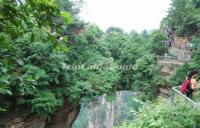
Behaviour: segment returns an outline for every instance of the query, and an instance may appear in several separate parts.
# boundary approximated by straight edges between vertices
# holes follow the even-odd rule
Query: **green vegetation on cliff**
[[[144,92],[143,99],[152,99],[156,94],[159,86],[163,85],[164,82],[157,72],[159,72],[156,66],[155,54],[153,51],[159,50],[157,45],[164,40],[163,36],[158,36],[160,32],[150,34],[145,32],[141,34],[134,32],[128,34],[124,33],[122,29],[112,27],[105,33],[95,25],[86,25],[78,19],[77,15],[81,3],[75,4],[70,1],[64,1],[60,0],[56,1],[40,0],[14,1],[4,0],[0,2],[0,8],[1,12],[0,17],[0,37],[1,41],[0,46],[0,97],[1,101],[0,106],[8,112],[26,110],[36,112],[40,115],[50,116],[55,112],[58,107],[63,105],[66,100],[73,104],[79,104],[82,102],[88,102],[90,99],[103,94],[108,94],[108,99],[114,99],[116,90],[135,90]],[[83,65],[86,67],[97,65],[102,69],[68,69],[75,65]],[[105,67],[115,67],[120,65],[132,65],[131,70],[111,69]],[[69,6],[61,6],[65,4]],[[155,39],[157,42],[153,43]]]
[[[43,116],[51,117],[59,107],[63,106],[65,102],[78,105],[82,103],[88,103],[90,100],[107,93],[107,100],[112,101],[115,97],[116,90],[129,90],[141,92],[140,98],[142,101],[151,100],[155,98],[159,91],[159,87],[163,86],[165,83],[159,72],[156,62],[156,55],[163,55],[168,52],[164,43],[167,38],[161,30],[157,30],[150,32],[144,31],[140,34],[134,31],[126,34],[121,28],[115,27],[111,27],[104,33],[97,25],[87,24],[80,20],[77,15],[82,4],[81,0],[76,3],[69,0],[66,1],[62,0],[30,0],[20,1],[0,0],[0,98],[0,109],[2,117],[7,113],[11,113],[23,111],[33,112]],[[199,114],[188,105],[180,104],[174,107],[166,104],[162,101],[150,105],[141,110],[140,122],[132,122],[123,126],[132,127],[138,126],[143,127],[149,126],[152,127],[194,127],[199,125],[198,119]],[[200,2],[196,0],[191,1],[187,0],[173,0],[168,16],[163,20],[161,26],[169,26],[178,35],[191,37],[193,42],[198,46],[200,38],[200,17],[199,13],[200,7]],[[181,83],[189,69],[199,68],[200,63],[199,59],[200,54],[198,51],[193,57],[192,64],[186,64],[178,70],[176,75],[172,79],[173,86]],[[171,125],[167,126],[171,120],[174,120]],[[125,67],[122,70],[122,66],[129,66],[129,68]]]
[[[125,122],[120,126],[116,128],[120,128],[166,128],[175,128],[173,127],[182,128],[198,128],[200,125],[200,120],[199,122],[200,114],[200,110],[198,109],[193,108],[191,105],[183,101],[175,104],[174,103],[172,104],[169,100],[161,99],[155,102],[151,103],[148,102],[143,105],[143,108],[140,109],[139,114],[139,115],[135,117],[136,118],[129,122]]]

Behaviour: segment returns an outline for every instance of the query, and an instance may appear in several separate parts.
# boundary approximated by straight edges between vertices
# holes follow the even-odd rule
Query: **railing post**
[[[171,101],[173,104],[174,98],[174,89],[172,87],[171,96]]]

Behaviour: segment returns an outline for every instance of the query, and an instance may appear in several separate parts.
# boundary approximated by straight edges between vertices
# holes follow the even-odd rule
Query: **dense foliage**
[[[200,1],[194,0],[172,0],[172,5],[170,9],[169,10],[168,16],[164,19],[163,18],[162,25],[164,26],[166,25],[170,27],[174,30],[175,30],[177,35],[182,36],[193,36],[199,33],[200,17],[199,13],[200,9],[198,6],[199,2]]]
[[[16,111],[20,112],[21,109],[36,112],[41,115],[50,116],[60,106],[62,106],[65,100],[74,104],[79,104],[82,102],[87,102],[92,98],[103,94],[107,94],[107,100],[113,100],[116,90],[134,90],[141,91],[143,100],[152,99],[157,94],[159,86],[165,85],[163,79],[159,76],[156,64],[155,54],[162,54],[152,51],[159,50],[157,46],[160,46],[165,38],[163,36],[161,32],[148,33],[144,31],[141,35],[133,31],[130,34],[124,33],[122,29],[113,27],[109,28],[105,33],[95,25],[86,25],[78,19],[77,15],[81,1],[75,4],[70,1],[66,1],[60,0],[56,1],[50,0],[33,0],[19,1],[1,0],[0,3],[0,41],[0,98],[1,100],[0,107],[9,112]],[[125,69],[119,67],[128,65],[133,66]]]
[[[163,40],[163,38],[157,38],[157,42],[151,41],[153,40],[158,36],[155,36],[159,33],[154,32],[145,35],[144,33],[140,34],[136,33],[137,32],[133,32],[128,35],[127,41],[124,47],[121,51],[121,53],[120,64],[124,65],[128,65],[132,64],[133,68],[129,70],[125,70],[121,71],[121,75],[119,85],[118,89],[119,88],[130,88],[136,91],[140,91],[144,94],[140,96],[142,96],[143,100],[152,98],[157,94],[159,87],[165,84],[163,78],[158,74],[159,70],[157,66],[156,67],[156,62],[155,53],[152,53],[152,49],[155,45],[155,47],[161,46],[160,45]],[[160,34],[162,34],[161,31]],[[156,52],[156,47],[155,50]]]
[[[62,87],[65,83],[59,83],[62,81],[64,82],[67,77],[64,70],[62,63],[64,63],[68,60],[67,56],[68,48],[64,43],[66,40],[65,36],[62,40],[57,40],[57,36],[59,36],[61,30],[62,30],[61,26],[71,22],[70,14],[66,12],[61,12],[56,4],[52,1],[41,0],[35,1],[30,0],[25,2],[8,1],[4,0],[6,1],[1,1],[0,7],[1,11],[0,18],[1,18],[0,22],[1,26],[0,35],[1,42],[0,45],[0,65],[1,73],[0,77],[1,95],[1,107],[9,110],[18,105],[22,104],[27,106],[31,106],[32,110],[41,114],[41,115],[51,113],[55,110],[56,106],[62,105],[63,99],[62,94],[57,92],[58,89]],[[56,26],[55,33],[56,31],[56,35],[51,35],[51,27]]]
[[[131,122],[124,122],[124,124],[118,128],[162,128],[175,128],[173,127],[182,128],[195,128],[199,127],[200,123],[199,119],[200,117],[200,110],[198,109],[193,108],[192,106],[188,104],[183,101],[175,104],[172,104],[170,101],[161,99],[163,100],[157,100],[159,101],[149,104],[151,103],[148,103],[144,104],[144,107],[140,109],[140,114],[134,118]]]
[[[150,42],[151,42],[150,48],[151,52],[152,53],[156,55],[160,55],[162,56],[169,51],[168,50],[168,49],[166,45],[164,45],[166,40],[167,40],[167,39],[166,35],[159,30],[158,30],[154,32],[153,32],[151,36]]]
[[[86,24],[79,19],[77,15],[82,4],[81,0],[74,2],[67,0],[30,0],[20,1],[0,0],[0,99],[1,101],[0,106],[1,116],[8,112],[18,112],[26,110],[30,112],[35,112],[40,115],[49,116],[55,112],[59,106],[63,106],[64,100],[74,104],[88,103],[91,99],[107,93],[107,100],[112,101],[115,97],[116,90],[131,90],[140,92],[140,99],[144,101],[155,98],[159,91],[159,87],[165,84],[164,80],[159,74],[159,70],[156,63],[156,55],[163,55],[168,52],[164,43],[167,39],[163,32],[158,30],[151,32],[144,31],[140,34],[134,31],[130,33],[125,33],[121,28],[115,27],[110,27],[105,33],[96,25]],[[128,119],[135,119],[129,124],[125,124],[121,127],[155,127],[184,127],[191,128],[199,126],[199,110],[191,109],[191,106],[180,103],[175,106],[170,104],[166,101],[159,102],[148,105],[141,109],[141,114],[139,118],[122,115]],[[197,46],[199,45],[200,37],[200,17],[199,13],[200,9],[200,0],[172,0],[172,6],[169,11],[168,15],[162,22],[163,27],[169,26],[177,35],[191,37],[191,42]],[[184,65],[178,69],[176,74],[172,79],[172,85],[180,85],[189,70],[195,68],[200,70],[200,59],[199,61],[200,52],[199,51],[194,54],[192,63]],[[82,116],[83,122],[87,125],[88,118]],[[134,106],[130,102],[129,106]],[[80,127],[78,123],[76,127]]]
[[[4,0],[1,4],[2,13],[1,16],[1,24],[2,24],[0,37],[1,39],[1,66],[1,100],[2,98],[1,106],[6,109],[9,110],[20,105],[32,108],[33,111],[43,115],[47,115],[53,113],[56,109],[57,106],[61,106],[63,103],[65,98],[78,104],[80,100],[85,97],[89,98],[95,95],[99,95],[107,92],[111,90],[113,81],[116,80],[117,76],[114,71],[102,70],[84,70],[72,71],[68,69],[68,65],[80,64],[91,65],[95,63],[105,64],[109,58],[98,51],[100,45],[98,41],[99,33],[93,33],[93,29],[89,27],[86,32],[76,37],[76,44],[68,48],[64,42],[66,42],[66,38],[61,39],[57,39],[60,35],[65,22],[70,24],[70,14],[66,12],[61,12],[56,4],[50,1],[29,1],[19,4],[15,2],[10,3]],[[55,34],[50,33],[52,27]]]
[[[75,70],[71,69],[69,74],[71,78],[70,79],[69,83],[71,86],[68,91],[68,97],[70,97],[70,99],[74,101],[87,100],[93,97],[94,96],[100,95],[104,93],[109,93],[113,90],[114,82],[118,80],[119,76],[116,70],[111,70],[105,67],[107,67],[111,66],[113,60],[110,55],[109,52],[105,51],[105,47],[103,43],[102,41],[101,43],[102,31],[96,26],[88,26],[83,33],[80,34],[76,37],[74,45],[70,46],[69,59],[69,60],[68,64],[73,66],[74,65],[84,66],[83,67],[74,71]]]

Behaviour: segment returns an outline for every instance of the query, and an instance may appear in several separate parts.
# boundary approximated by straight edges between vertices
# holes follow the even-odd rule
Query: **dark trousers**
[[[189,90],[186,92],[186,96],[190,98],[191,100],[193,95],[193,90]]]

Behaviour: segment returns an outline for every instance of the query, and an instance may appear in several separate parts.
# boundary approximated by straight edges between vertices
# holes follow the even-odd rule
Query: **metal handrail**
[[[175,102],[174,101],[175,92],[179,94],[181,97],[185,98],[188,102],[193,103],[191,104],[195,107],[198,107],[199,105],[199,104],[188,97],[182,93],[180,91],[180,87],[182,86],[177,86],[172,88],[172,90],[171,94],[172,92],[171,97],[171,102]],[[178,88],[178,89],[177,90],[177,88]]]
[[[158,61],[168,60],[179,61],[191,61],[193,59],[180,59],[177,57],[163,56],[156,56]]]
[[[198,51],[191,51],[187,50],[189,51],[185,50],[169,50],[170,52],[174,52],[187,53],[196,53]]]

